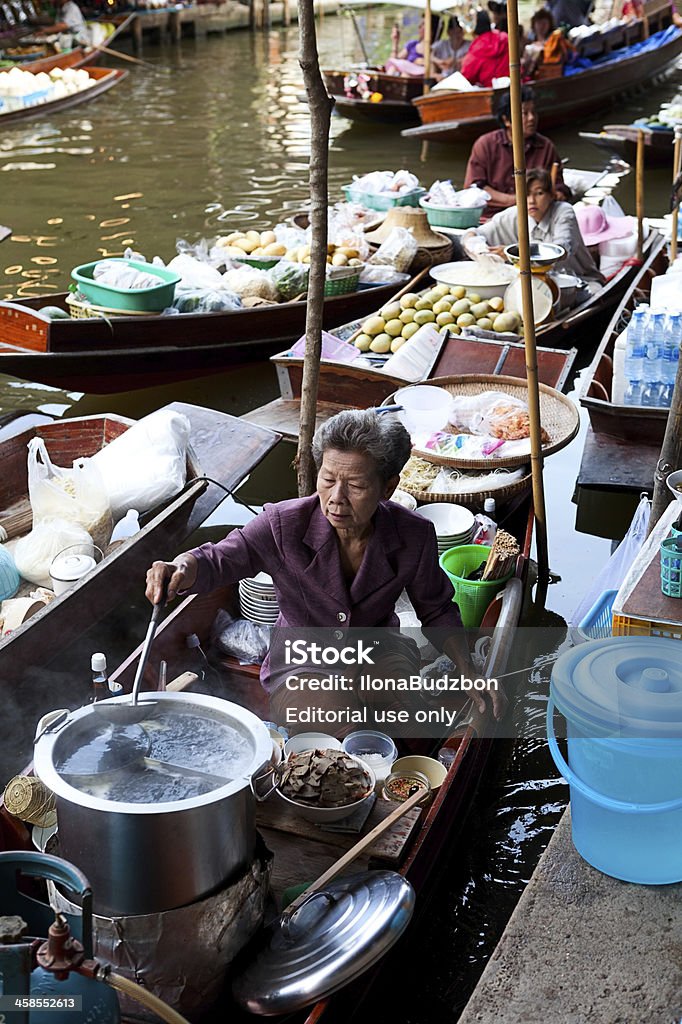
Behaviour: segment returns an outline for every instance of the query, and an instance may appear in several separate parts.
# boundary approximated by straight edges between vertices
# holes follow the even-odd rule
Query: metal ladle
[[[154,714],[158,701],[145,701],[138,703],[139,689],[148,658],[151,646],[158,624],[161,612],[165,603],[167,585],[166,581],[161,600],[154,606],[136,671],[130,703],[102,701],[95,703],[94,707],[95,711],[105,717],[114,725],[123,724],[131,724],[140,722]]]

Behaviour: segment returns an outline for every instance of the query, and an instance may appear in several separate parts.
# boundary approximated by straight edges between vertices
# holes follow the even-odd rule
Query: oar
[[[170,68],[156,66],[151,63],[110,48],[104,45],[100,44],[93,48],[106,54],[144,67],[154,72],[165,74],[170,74]]]
[[[636,175],[635,179],[636,199],[637,233],[637,259],[642,262],[643,254],[643,246],[644,232],[643,228],[644,206],[644,152],[645,138],[643,129],[639,128],[637,136],[636,161]]]

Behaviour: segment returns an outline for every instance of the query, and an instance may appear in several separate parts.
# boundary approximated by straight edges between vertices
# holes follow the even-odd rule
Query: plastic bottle
[[[126,514],[114,527],[111,537],[111,542],[121,541],[137,533],[140,529],[138,512],[134,509],[129,509]]]
[[[661,367],[662,371],[662,384],[660,400],[661,406],[670,408],[678,368],[680,352],[680,345],[682,341],[682,313],[674,313],[669,316],[666,326],[665,341],[663,351]]]
[[[110,696],[108,684],[107,667],[106,656],[102,653],[94,653],[91,658],[92,682],[93,691],[92,703],[102,700]]]
[[[643,367],[645,352],[644,334],[648,316],[647,307],[641,306],[634,311],[627,329],[626,340],[626,348],[624,364],[624,373],[626,385],[624,403],[633,406],[641,404]]]
[[[644,334],[644,339],[646,346],[646,357],[644,363],[642,398],[641,405],[651,407],[658,407],[661,401],[662,379],[662,357],[665,341],[665,313],[651,313]]]

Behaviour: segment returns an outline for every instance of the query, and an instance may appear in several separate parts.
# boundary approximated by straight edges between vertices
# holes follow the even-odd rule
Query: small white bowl
[[[325,749],[342,750],[342,743],[331,735],[318,732],[303,732],[295,735],[289,738],[284,745],[284,752],[285,758],[292,754],[296,754],[315,749]]]
[[[447,537],[459,536],[470,530],[474,523],[474,517],[470,510],[460,505],[443,502],[435,502],[424,505],[417,510],[419,515],[433,523],[437,535]]]
[[[670,489],[677,501],[682,502],[682,470],[678,470],[670,474],[667,478],[666,482],[669,489]]]
[[[444,781],[448,771],[443,764],[434,758],[420,755],[407,755],[396,760],[392,767],[392,773],[397,774],[404,772],[417,771],[426,776],[433,792],[437,791]]]
[[[412,511],[417,510],[417,500],[410,494],[406,491],[398,487],[391,496],[390,500]]]

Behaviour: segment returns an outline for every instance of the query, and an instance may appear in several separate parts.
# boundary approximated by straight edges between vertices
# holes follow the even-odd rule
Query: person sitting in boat
[[[391,36],[392,44],[392,51],[391,56],[386,62],[384,66],[385,71],[401,75],[416,76],[424,74],[425,54],[424,46],[425,28],[425,21],[423,17],[419,22],[418,37],[407,42],[405,46],[399,50],[400,40],[400,25],[396,22],[393,27]],[[437,19],[432,19],[432,40],[437,33],[438,24]]]
[[[514,188],[514,164],[512,147],[511,103],[509,91],[501,96],[497,109],[498,130],[483,135],[474,143],[466,169],[464,187],[477,185],[490,194],[490,200],[486,208],[486,215],[491,215],[515,204],[516,200]],[[556,164],[555,189],[565,197],[569,194],[562,178],[560,157],[553,143],[537,131],[538,119],[532,88],[524,86],[521,94],[524,141],[526,164],[528,168],[540,167],[549,170]]]
[[[530,77],[534,74],[543,57],[545,45],[555,28],[553,16],[547,8],[542,8],[535,12],[531,19],[530,38],[523,51],[522,62],[522,69],[525,76]]]
[[[588,24],[588,13],[592,6],[592,0],[546,0],[546,6],[552,15],[556,27],[565,26],[569,29]]]
[[[490,18],[487,12],[478,10],[476,17],[473,41],[462,63],[461,72],[470,83],[485,88],[491,88],[494,79],[508,77],[509,71],[508,37],[505,31],[492,31]]]
[[[595,287],[604,283],[604,279],[583,241],[574,208],[568,203],[554,199],[551,176],[545,169],[535,168],[526,172],[528,214],[531,242],[548,242],[560,245],[566,250],[566,257],[555,265],[555,269],[577,276]],[[471,258],[477,258],[484,254],[493,254],[504,258],[504,247],[518,243],[518,212],[515,206],[497,213],[489,222],[467,232],[463,238],[464,249]]]
[[[506,0],[488,0],[487,9],[490,13],[492,28],[496,31],[508,33],[508,24],[507,5]]]
[[[643,0],[624,0],[621,11],[620,17],[628,21],[642,20],[645,12],[644,4]]]
[[[75,0],[57,0],[57,7],[59,11],[60,19],[57,23],[42,28],[37,34],[44,35],[58,33],[70,33],[80,42],[89,43],[90,39],[89,33],[84,16]]]
[[[462,61],[470,48],[470,44],[464,37],[464,31],[458,19],[453,16],[449,22],[447,38],[435,42],[431,49],[432,64],[439,77],[445,77],[460,70]]]
[[[208,543],[179,555],[173,562],[155,561],[147,573],[146,597],[153,603],[161,601],[164,583],[168,580],[168,601],[178,594],[207,592],[266,571],[272,578],[280,612],[275,626],[297,631],[304,640],[311,629],[322,628],[328,641],[358,642],[349,629],[371,630],[368,641],[382,637],[369,669],[373,677],[404,678],[419,672],[420,658],[415,642],[399,633],[395,605],[406,590],[425,632],[454,662],[459,672],[472,676],[461,634],[461,620],[450,583],[438,564],[437,538],[432,524],[389,499],[399,483],[399,474],[411,455],[411,436],[398,420],[371,410],[346,410],[332,417],[315,432],[312,451],[318,471],[315,495],[270,504],[243,528],[235,530],[217,544]],[[282,633],[275,629],[271,649],[261,668],[261,681],[270,694],[271,718],[287,725],[287,708],[310,706],[311,696],[285,685],[292,668],[277,653]],[[316,707],[328,700],[328,707],[362,704],[363,694],[351,689],[341,694],[319,690],[311,698]],[[506,701],[501,689],[490,694],[494,716],[500,717]],[[480,692],[475,701],[482,712],[487,704]]]

